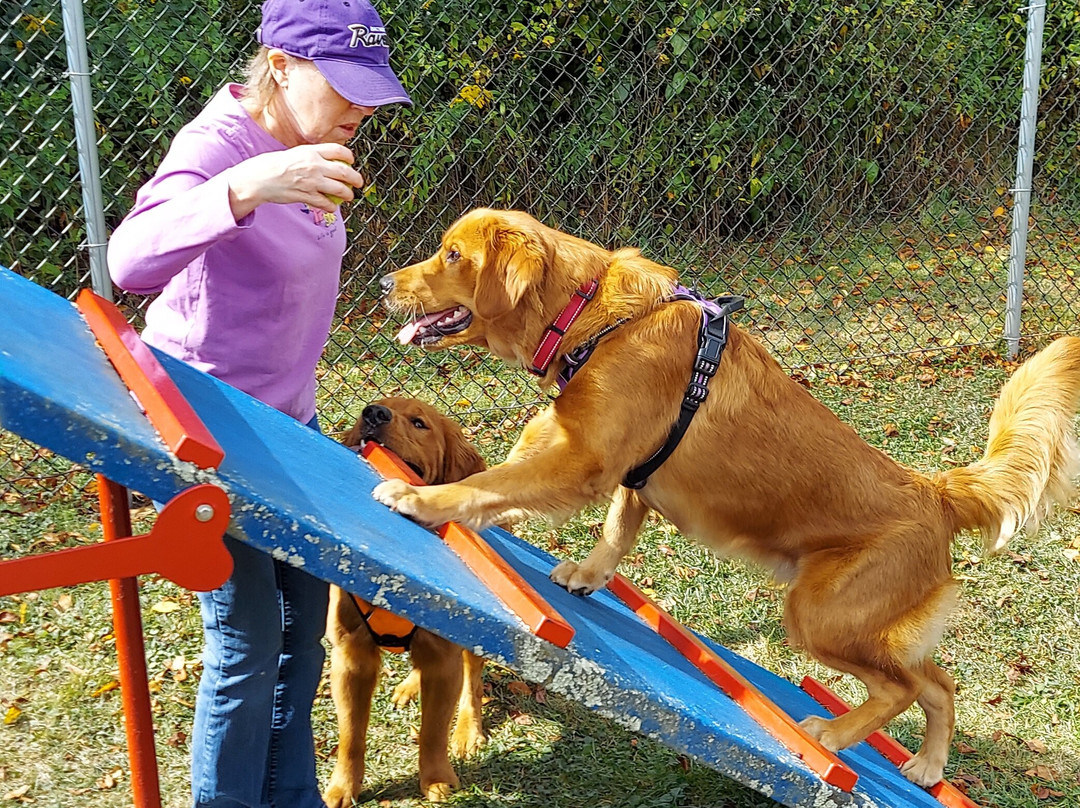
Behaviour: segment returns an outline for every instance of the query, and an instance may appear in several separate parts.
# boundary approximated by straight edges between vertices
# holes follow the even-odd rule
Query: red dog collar
[[[586,304],[594,297],[599,285],[599,280],[595,278],[585,282],[575,291],[570,301],[563,309],[554,322],[545,330],[544,335],[534,355],[532,365],[527,370],[538,376],[545,375],[567,330],[582,312]]]

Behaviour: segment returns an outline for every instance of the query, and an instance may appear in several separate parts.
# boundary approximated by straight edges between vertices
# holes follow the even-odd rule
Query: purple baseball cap
[[[255,36],[260,44],[315,63],[322,75],[341,96],[356,105],[375,107],[393,103],[413,104],[389,65],[389,48],[384,24],[369,0],[265,0],[262,6],[262,23]]]

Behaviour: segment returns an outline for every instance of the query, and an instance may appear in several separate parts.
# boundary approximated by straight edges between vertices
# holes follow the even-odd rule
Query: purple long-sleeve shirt
[[[238,388],[301,421],[307,422],[315,415],[315,369],[332,325],[346,235],[341,218],[303,204],[264,204],[237,223],[230,209],[228,184],[221,172],[252,156],[286,148],[252,119],[239,102],[240,85],[228,85],[218,92],[199,115],[178,133],[154,177],[139,190],[134,207],[112,234],[108,248],[108,264],[113,281],[124,290],[144,294],[161,293],[148,305],[144,341]]]

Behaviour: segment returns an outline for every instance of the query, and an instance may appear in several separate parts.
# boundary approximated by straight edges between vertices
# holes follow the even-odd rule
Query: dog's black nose
[[[388,294],[393,291],[395,283],[393,277],[390,275],[385,275],[380,280],[379,284],[383,294]]]
[[[370,428],[376,428],[389,423],[392,419],[392,413],[387,407],[380,405],[369,405],[364,408],[361,415],[364,424]]]

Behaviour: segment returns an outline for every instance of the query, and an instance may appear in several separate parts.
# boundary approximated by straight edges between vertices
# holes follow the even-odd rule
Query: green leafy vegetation
[[[393,62],[417,103],[413,109],[384,110],[356,143],[359,161],[373,182],[354,247],[371,273],[386,265],[391,251],[412,249],[476,203],[514,205],[606,243],[656,244],[662,261],[675,245],[700,244],[702,256],[728,241],[796,225],[803,233],[904,215],[940,197],[978,202],[1012,186],[1025,21],[1010,8],[983,2],[846,2],[718,3],[713,0],[503,0],[478,2],[407,0],[382,9],[394,37]],[[107,218],[115,225],[175,134],[252,51],[258,5],[227,0],[129,1],[88,0],[85,7]],[[83,238],[63,35],[55,2],[26,0],[0,43],[0,62],[14,66],[1,86],[0,230],[4,262],[54,281],[69,293],[82,275],[68,271]],[[1078,69],[1076,8],[1051,9],[1044,48],[1038,152],[1040,195],[1044,202],[1076,210]]]

